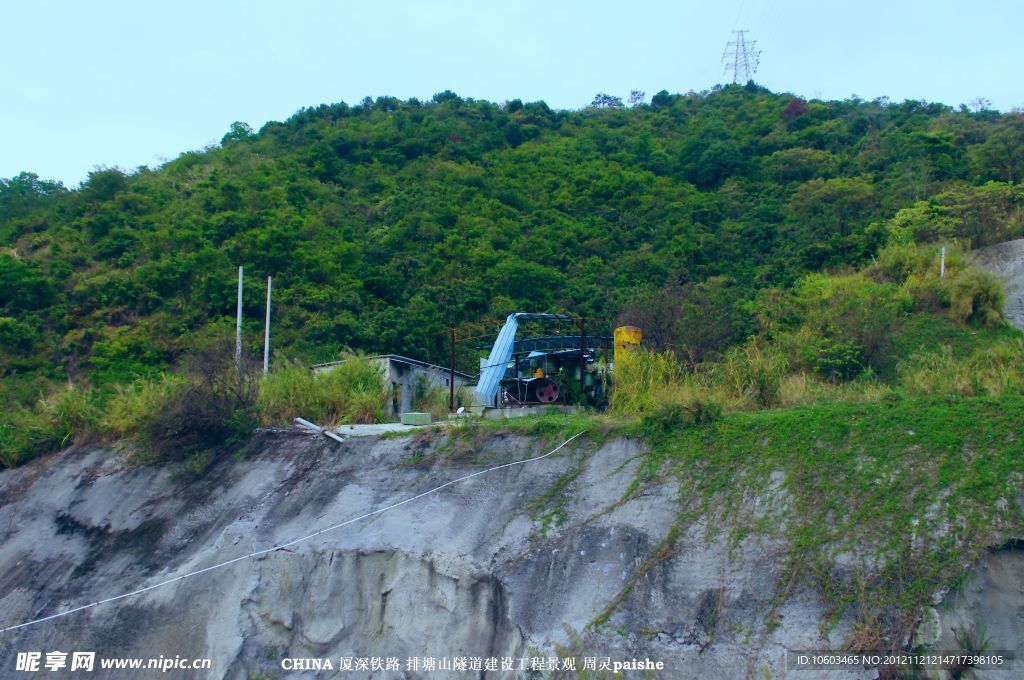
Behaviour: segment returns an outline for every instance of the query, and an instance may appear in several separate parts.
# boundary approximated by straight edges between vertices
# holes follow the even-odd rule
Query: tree
[[[623,108],[622,98],[609,95],[605,93],[598,93],[594,98],[590,106],[591,108],[608,109],[619,109]]]
[[[645,92],[638,90],[632,90],[630,94],[629,101],[630,107],[635,106],[644,102],[645,98]]]
[[[1024,180],[1024,114],[1010,113],[1000,117],[999,121],[983,143],[971,150],[971,155],[979,174],[983,173],[1013,183]]]
[[[0,178],[0,220],[5,217],[10,218],[21,215],[35,206],[42,204],[47,197],[67,193],[66,187],[60,181],[41,180],[36,173],[28,172],[21,172],[16,176],[9,179]]]
[[[671,105],[672,101],[671,96],[668,91],[663,89],[653,96],[651,102],[651,106],[655,108],[666,108]]]
[[[784,119],[793,120],[807,113],[809,109],[806,103],[801,99],[793,96],[787,104],[781,114]]]
[[[827,151],[815,149],[796,147],[775,152],[767,159],[766,166],[770,173],[777,179],[781,181],[805,181],[821,175],[830,175],[837,165],[834,156]]]
[[[16,176],[9,179],[0,178],[0,202],[17,197],[44,196],[67,192],[66,188],[60,181],[43,180],[35,173],[23,171]]]
[[[110,200],[119,192],[123,191],[127,186],[127,177],[119,168],[98,168],[88,173],[87,179],[80,187],[81,192],[88,200],[100,202]]]
[[[696,172],[697,183],[704,187],[711,187],[720,183],[730,176],[740,168],[743,162],[743,157],[740,151],[731,140],[718,140],[711,143],[701,155]]]
[[[873,215],[875,205],[874,186],[864,179],[843,177],[826,180],[819,178],[811,180],[799,186],[793,194],[789,203],[789,208],[796,221],[805,228],[810,228],[819,238],[827,238],[830,234],[848,235],[855,224],[867,222]]]
[[[0,255],[0,309],[13,312],[42,309],[53,302],[56,292],[54,285],[39,269],[37,265],[6,255]]]
[[[232,141],[240,141],[248,138],[254,135],[252,128],[244,122],[236,121],[231,124],[228,132],[222,137],[221,144],[222,146]]]
[[[754,329],[753,317],[743,306],[743,289],[732,279],[716,277],[700,283],[673,284],[656,291],[641,290],[620,311],[616,319],[616,325],[632,324],[644,329],[644,344],[656,350],[671,350],[686,364],[693,366],[724,352],[728,347],[745,339]]]
[[[450,90],[445,90],[434,95],[432,99],[434,103],[441,104],[449,103],[447,104],[457,105],[462,103],[463,99],[458,95]]]
[[[992,102],[988,99],[984,97],[978,96],[968,102],[968,108],[975,113],[979,113],[993,109],[992,108]]]

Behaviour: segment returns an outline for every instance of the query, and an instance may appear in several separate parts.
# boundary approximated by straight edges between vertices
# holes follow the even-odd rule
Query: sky
[[[155,167],[185,152],[217,143],[235,120],[258,129],[269,120],[284,120],[302,107],[386,95],[427,99],[446,88],[473,99],[545,101],[554,108],[579,109],[601,91],[627,99],[631,90],[680,92],[706,90],[733,77],[724,73],[722,55],[735,30],[744,29],[762,53],[755,81],[771,90],[824,99],[916,99],[958,106],[983,96],[1001,111],[1024,106],[1024,70],[1019,47],[1024,19],[1023,0],[720,0],[491,2],[487,0],[239,1],[217,0],[160,2],[0,0],[0,179],[27,170],[74,187],[97,167]]]

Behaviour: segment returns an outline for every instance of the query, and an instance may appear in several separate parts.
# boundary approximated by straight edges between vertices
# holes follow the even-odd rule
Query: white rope
[[[586,432],[582,431],[568,439],[549,452],[536,457],[508,463],[475,472],[448,482],[422,493],[385,507],[364,514],[319,530],[306,536],[184,574],[137,590],[111,597],[37,619],[6,627],[0,629],[0,634],[63,617],[108,603],[142,594],[149,591],[239,562],[304,542],[320,535],[385,512],[437,492],[447,487],[483,474],[497,470],[540,460],[555,453]]]

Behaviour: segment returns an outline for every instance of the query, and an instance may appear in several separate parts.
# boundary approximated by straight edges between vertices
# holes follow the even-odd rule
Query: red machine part
[[[557,385],[552,381],[541,379],[535,387],[535,393],[537,401],[544,403],[551,403],[557,400],[559,396],[559,390]]]

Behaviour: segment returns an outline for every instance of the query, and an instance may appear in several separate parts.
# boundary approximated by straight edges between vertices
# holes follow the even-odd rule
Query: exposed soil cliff
[[[875,678],[878,670],[788,671],[786,650],[842,648],[854,632],[847,618],[823,626],[826,615],[816,593],[796,587],[781,597],[775,556],[782,547],[752,534],[731,547],[724,536],[709,538],[702,520],[692,523],[666,551],[666,538],[685,500],[671,484],[655,485],[619,503],[636,472],[641,444],[624,438],[597,445],[582,439],[549,458],[480,475],[409,503],[281,550],[243,560],[145,593],[3,634],[0,676],[29,677],[14,671],[18,651],[96,651],[98,657],[210,657],[210,672],[170,671],[163,678],[422,677],[406,670],[407,657],[515,657],[568,655],[661,661],[665,678]],[[129,468],[105,450],[74,450],[0,474],[0,627],[101,600],[294,539],[410,497],[474,471],[547,452],[552,443],[498,433],[479,438],[472,448],[432,457],[447,441],[439,435],[398,439],[350,440],[341,445],[291,434],[264,435],[257,452],[244,460],[224,459],[198,480],[149,466]],[[992,649],[1024,649],[1024,580],[1019,549],[995,552],[959,592],[929,614],[927,636],[953,644],[953,628],[983,624]],[[337,675],[341,656],[399,658],[402,671],[355,671]],[[336,669],[324,672],[283,670],[283,658],[331,658]],[[428,677],[526,677],[528,672],[439,672]],[[138,671],[104,671],[99,677],[142,677]],[[786,501],[781,497],[749,499],[753,505]]]

